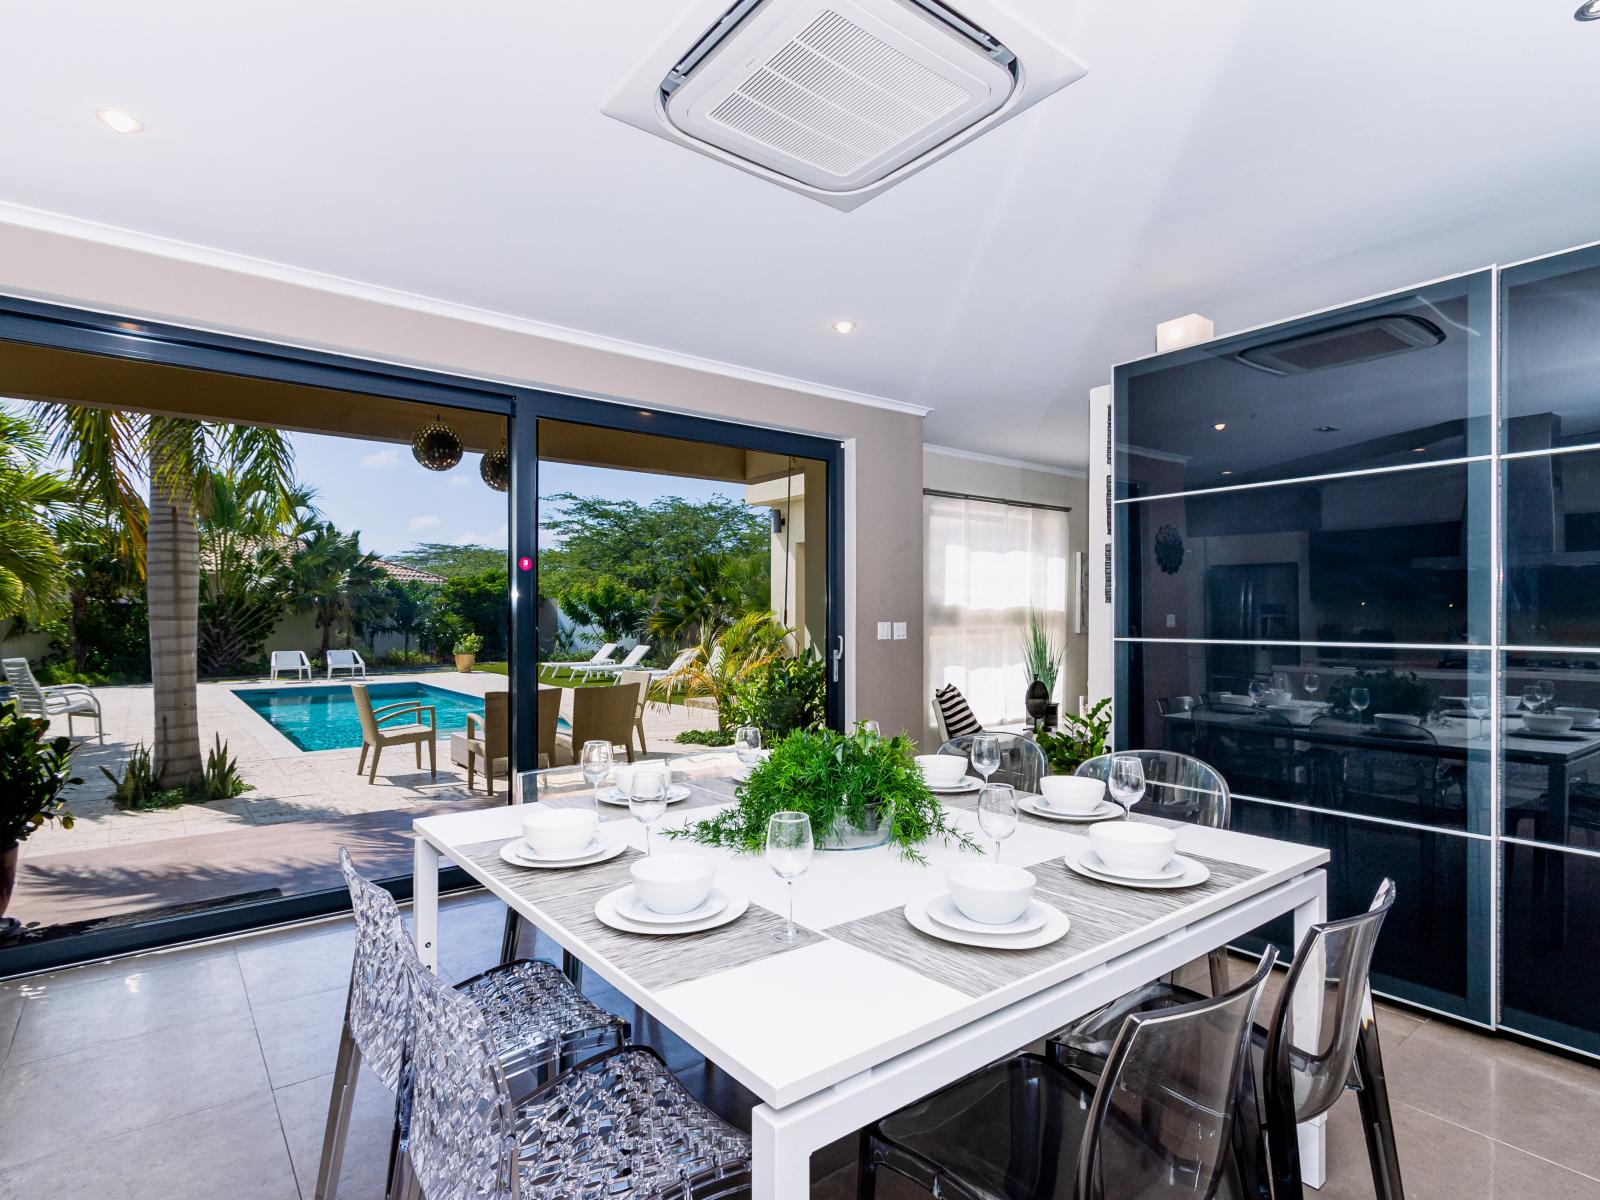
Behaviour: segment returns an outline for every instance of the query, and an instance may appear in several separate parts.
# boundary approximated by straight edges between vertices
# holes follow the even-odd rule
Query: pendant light
[[[462,458],[463,446],[459,435],[436,414],[433,421],[417,430],[411,441],[413,455],[417,462],[427,469],[435,471],[448,471],[457,465]]]
[[[485,484],[499,492],[507,492],[509,487],[510,464],[506,442],[503,438],[501,444],[498,448],[485,453],[481,458],[480,473]]]

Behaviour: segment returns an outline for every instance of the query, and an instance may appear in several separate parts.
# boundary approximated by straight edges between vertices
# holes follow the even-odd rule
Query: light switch
[[[1166,614],[1166,627],[1170,629],[1176,627],[1176,621],[1175,614],[1169,614]]]
[[[891,622],[885,621],[881,621],[877,623],[877,640],[890,640],[892,635],[892,629]]]
[[[908,636],[908,629],[907,622],[902,621],[893,623],[893,640],[906,640]]]

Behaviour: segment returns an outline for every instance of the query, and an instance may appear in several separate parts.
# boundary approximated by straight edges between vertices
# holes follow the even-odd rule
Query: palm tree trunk
[[[155,721],[153,759],[163,787],[183,786],[201,773],[202,765],[197,712],[197,640],[199,581],[198,537],[192,500],[163,482],[163,472],[155,467],[160,446],[153,446],[146,571]]]

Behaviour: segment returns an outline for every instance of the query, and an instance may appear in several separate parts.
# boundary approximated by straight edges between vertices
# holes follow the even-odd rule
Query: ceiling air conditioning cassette
[[[1235,357],[1246,365],[1279,376],[1294,375],[1370,361],[1396,354],[1438,345],[1445,340],[1445,333],[1432,322],[1419,317],[1402,314],[1364,319],[1251,347],[1238,352]]]
[[[732,9],[697,7],[692,20],[714,19],[674,38],[634,75],[606,108],[607,114],[842,209],[850,209],[1085,73],[1083,67],[1018,24],[1012,26],[1024,52],[935,0],[741,0]]]

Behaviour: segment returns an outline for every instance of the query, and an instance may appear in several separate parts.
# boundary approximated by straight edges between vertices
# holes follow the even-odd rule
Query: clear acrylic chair
[[[599,1200],[603,1198],[701,1200],[745,1194],[749,1186],[750,1140],[693,1099],[652,1050],[631,1046],[612,1049],[563,1073],[520,1102],[514,1099],[482,1010],[430,974],[413,958],[415,1039],[411,1120],[407,1149],[412,1173],[429,1200]]]
[[[970,758],[972,739],[977,736],[989,736],[997,738],[1000,744],[1000,767],[989,776],[992,782],[1009,784],[1019,791],[1037,794],[1040,789],[1039,780],[1048,773],[1048,766],[1042,749],[1031,739],[1021,735],[1005,733],[993,733],[985,735],[973,734],[950,739],[941,745],[938,752],[959,755]]]
[[[1371,959],[1381,925],[1396,896],[1393,881],[1384,879],[1367,913],[1311,927],[1299,948],[1274,1011],[1252,1037],[1259,1056],[1275,1200],[1304,1200],[1296,1126],[1326,1113],[1348,1088],[1358,1092],[1377,1200],[1403,1200],[1403,1190],[1377,1030],[1372,1010],[1368,979]],[[1050,1058],[1058,1065],[1091,1075],[1104,1070],[1122,1023],[1131,1016],[1178,1009],[1201,999],[1195,992],[1170,984],[1153,982],[1073,1024],[1049,1041]]]
[[[340,862],[352,899],[356,930],[356,945],[315,1196],[321,1200],[335,1198],[357,1080],[363,1063],[397,1096],[396,1140],[390,1162],[394,1167],[408,1124],[407,1068],[413,1032],[412,943],[392,895],[357,873],[346,849],[340,847]],[[500,1067],[515,1095],[526,1095],[582,1056],[627,1043],[630,1025],[586,999],[552,963],[518,959],[492,968],[455,985],[455,990],[481,1011],[501,1051]]]
[[[1270,948],[1252,978],[1234,992],[1157,1012],[1134,1014],[1118,1033],[1098,1087],[1036,1054],[1024,1054],[990,1065],[869,1127],[861,1136],[858,1200],[874,1200],[878,1171],[888,1168],[944,1200],[1200,1200],[1213,1196],[1229,1165],[1228,1147],[1253,1106],[1243,1098],[1252,1022],[1264,980],[1276,956]]]

